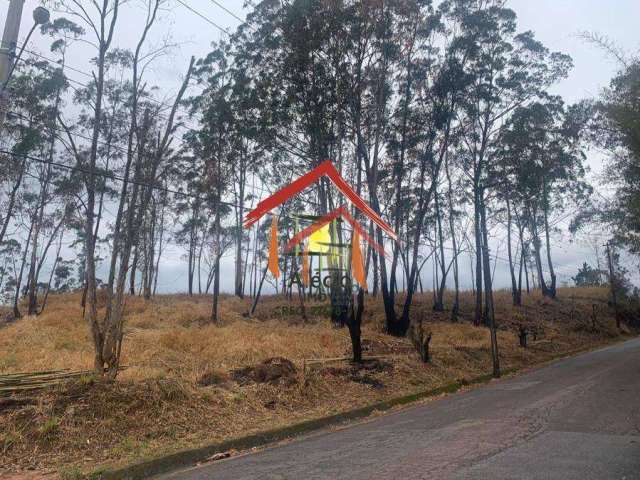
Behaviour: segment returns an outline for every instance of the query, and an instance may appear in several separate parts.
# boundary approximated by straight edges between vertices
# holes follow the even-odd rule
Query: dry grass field
[[[11,399],[0,397],[0,471],[57,470],[66,478],[101,465],[116,465],[332,414],[397,396],[435,388],[462,379],[470,379],[490,372],[489,331],[469,324],[473,306],[472,294],[463,294],[461,322],[449,323],[448,313],[432,313],[430,293],[418,296],[413,315],[424,315],[426,329],[432,333],[432,363],[423,365],[407,340],[389,337],[382,332],[383,314],[379,300],[368,298],[363,327],[364,357],[380,357],[359,369],[346,361],[314,362],[308,360],[343,357],[351,352],[348,330],[333,328],[326,318],[313,318],[305,322],[293,316],[282,316],[281,308],[288,300],[267,296],[252,319],[243,316],[250,302],[227,296],[222,301],[223,325],[208,324],[209,297],[160,296],[149,302],[137,297],[128,299],[123,361],[126,368],[112,384],[97,382],[90,376],[36,393],[27,393]],[[501,363],[504,370],[530,366],[580,349],[591,348],[633,333],[626,328],[617,331],[604,288],[560,289],[558,300],[552,301],[534,293],[526,297],[523,310],[511,306],[509,292],[496,292]],[[53,296],[44,314],[0,327],[0,374],[63,369],[84,370],[92,368],[93,357],[88,328],[83,321],[78,295]],[[525,322],[539,331],[526,350],[518,346],[517,325]],[[266,361],[272,366],[259,366]]]

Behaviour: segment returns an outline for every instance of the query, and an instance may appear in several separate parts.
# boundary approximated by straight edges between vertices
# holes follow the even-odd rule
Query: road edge
[[[464,379],[436,388],[394,398],[332,415],[225,441],[191,449],[184,450],[114,469],[99,469],[88,475],[88,478],[103,480],[139,480],[193,466],[206,461],[211,461],[213,456],[234,450],[245,451],[260,447],[264,447],[320,430],[347,424],[351,422],[371,416],[374,412],[385,412],[393,408],[413,404],[425,399],[447,394],[453,394],[465,387],[486,384],[494,378],[491,374],[485,374],[468,380]],[[633,336],[598,345],[594,345],[562,353],[557,356],[536,364],[524,367],[504,370],[501,378],[507,377],[545,367],[553,363],[585,353],[596,351],[629,341],[637,337]]]

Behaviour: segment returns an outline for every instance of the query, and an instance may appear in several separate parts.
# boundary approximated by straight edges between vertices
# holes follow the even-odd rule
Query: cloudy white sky
[[[637,52],[640,48],[640,38],[637,34],[640,15],[640,2],[636,0],[510,0],[506,4],[518,14],[519,30],[533,30],[538,38],[550,49],[562,51],[572,56],[575,66],[569,77],[552,89],[570,102],[596,96],[616,72],[618,66],[601,52],[578,37],[579,32],[588,31],[605,35],[628,52]],[[158,97],[172,98],[177,90],[191,55],[200,57],[206,54],[212,41],[216,41],[225,34],[175,0],[170,0],[167,10],[162,12],[161,20],[151,33],[151,44],[160,45],[164,40],[175,45],[168,55],[158,60],[148,75],[148,81],[161,87]],[[554,240],[554,254],[559,264],[558,273],[562,282],[575,273],[577,266],[585,260],[595,263],[593,250],[582,242],[570,243],[568,235],[558,233]],[[215,4],[221,5],[239,17],[244,18],[243,0],[182,0],[190,7],[221,27],[232,30],[241,22]],[[182,291],[186,289],[186,265],[181,259],[181,249],[176,246],[170,246],[161,268],[160,283],[163,291]],[[118,47],[131,48],[139,34],[143,12],[139,0],[131,0],[121,14],[115,42]],[[79,43],[69,54],[68,65],[90,73],[89,59],[91,50]],[[41,3],[37,0],[26,0],[20,39],[24,38],[32,23],[31,11]],[[589,152],[589,159],[594,183],[599,184],[598,175],[601,169],[602,157],[596,152]],[[36,34],[29,48],[48,55],[48,39],[41,38]],[[506,264],[498,261],[495,281],[501,286],[507,278]],[[223,289],[232,289],[233,278],[228,260],[223,268],[230,275],[223,275]],[[494,249],[498,256],[505,257],[505,246],[498,241],[505,235],[496,231]],[[8,4],[7,0],[0,2],[0,17],[4,25]],[[68,75],[74,80],[86,82],[88,77],[69,70]],[[52,9],[53,18],[61,14]],[[469,275],[465,274],[464,279],[468,283]]]

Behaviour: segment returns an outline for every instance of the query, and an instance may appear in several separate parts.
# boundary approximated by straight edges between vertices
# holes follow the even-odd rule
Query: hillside
[[[307,322],[283,314],[287,301],[276,297],[265,298],[252,320],[243,316],[250,302],[227,296],[222,299],[223,326],[209,325],[210,299],[206,297],[160,296],[149,303],[140,298],[128,298],[123,359],[124,369],[114,384],[96,383],[91,376],[43,391],[0,399],[0,467],[10,470],[60,468],[67,474],[105,464],[116,465],[170,451],[205,444],[323,416],[397,396],[430,389],[490,373],[489,330],[469,324],[473,308],[473,296],[467,292],[462,298],[461,323],[450,324],[447,313],[437,315],[431,310],[432,296],[426,292],[415,300],[415,315],[424,315],[425,329],[433,334],[431,364],[423,364],[408,340],[389,337],[382,332],[383,314],[377,299],[367,299],[363,329],[365,357],[378,357],[360,369],[345,361],[316,362],[312,359],[332,359],[350,355],[348,330],[333,328],[325,318],[313,318]],[[536,293],[526,297],[524,310],[511,307],[509,292],[496,292],[500,352],[503,371],[527,367],[580,349],[591,348],[633,333],[626,326],[618,332],[603,288],[560,289],[558,301],[549,300]],[[64,369],[87,370],[93,365],[92,347],[76,294],[53,296],[46,311],[39,317],[28,317],[0,329],[0,374]],[[517,329],[525,321],[536,334],[526,350],[519,346]]]

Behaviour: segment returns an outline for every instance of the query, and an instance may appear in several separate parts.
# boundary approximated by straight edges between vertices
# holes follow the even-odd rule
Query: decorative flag
[[[304,249],[302,257],[302,282],[304,286],[308,286],[310,283],[310,274],[309,253],[309,249],[308,247]]]
[[[268,268],[271,272],[275,278],[279,278],[280,274],[279,266],[278,245],[277,220],[277,216],[273,214],[272,218],[271,237],[270,242],[268,264]]]
[[[363,257],[360,245],[360,236],[358,232],[354,229],[352,237],[352,274],[354,279],[362,288],[367,289],[366,277],[364,265]]]

